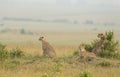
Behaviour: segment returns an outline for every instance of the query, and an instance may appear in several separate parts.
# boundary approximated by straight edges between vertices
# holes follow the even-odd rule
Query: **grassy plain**
[[[27,34],[13,33],[6,32],[8,33],[0,33],[0,37],[1,43],[6,45],[6,49],[9,50],[15,49],[17,47],[24,51],[26,55],[26,56],[21,58],[9,59],[4,62],[5,63],[0,63],[0,77],[80,77],[80,74],[85,71],[87,70],[92,76],[93,77],[119,77],[120,75],[120,60],[110,59],[101,59],[97,61],[89,62],[86,63],[77,61],[76,60],[73,56],[73,58],[70,58],[74,55],[72,55],[78,48],[79,44],[84,43],[90,43],[92,40],[97,39],[96,34],[100,32],[104,32],[107,30],[89,30],[87,29],[71,31],[73,30],[66,31],[61,29],[62,30],[55,31],[57,30],[45,30],[39,29],[42,31],[37,30],[35,31],[34,29],[35,34],[31,35]],[[45,58],[41,57],[42,53],[41,42],[37,40],[40,36],[44,36],[49,43],[55,48],[57,54],[57,58],[53,59]],[[103,61],[108,61],[110,64],[110,66],[96,66]],[[120,36],[119,30],[116,30],[114,31],[115,35],[115,39],[119,40],[120,38],[119,34]],[[44,76],[47,75],[49,76]]]

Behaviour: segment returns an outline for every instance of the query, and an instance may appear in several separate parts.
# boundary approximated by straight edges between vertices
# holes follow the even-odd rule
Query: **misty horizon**
[[[78,21],[83,22],[87,20],[90,20],[95,22],[116,23],[114,24],[119,23],[120,17],[120,1],[118,0],[91,0],[93,1],[87,0],[0,0],[0,11],[1,9],[0,16],[0,20],[4,18],[16,19],[31,20],[38,20],[40,19],[52,21],[50,20],[70,20],[74,21],[74,20]]]
[[[63,14],[68,15],[66,14],[76,15],[76,13],[89,14],[98,14],[98,15],[102,13],[103,15],[107,13],[112,14],[110,15],[114,15],[118,14],[119,16],[120,10],[120,1],[118,0],[99,0],[101,1],[97,0],[91,0],[93,1],[85,0],[70,0],[72,1],[68,0],[0,0],[0,11],[1,9],[0,17],[23,17],[21,16],[26,17],[24,16],[29,17],[33,17],[48,16],[59,15]]]

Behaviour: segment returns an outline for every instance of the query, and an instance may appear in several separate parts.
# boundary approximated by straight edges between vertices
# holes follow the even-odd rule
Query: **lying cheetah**
[[[87,50],[85,49],[84,45],[80,44],[82,45],[79,45],[79,54],[80,58],[97,58],[95,54],[92,52],[85,51]]]

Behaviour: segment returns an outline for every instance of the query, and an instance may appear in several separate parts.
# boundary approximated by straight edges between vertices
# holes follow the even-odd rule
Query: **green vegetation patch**
[[[92,75],[87,71],[83,71],[80,75],[79,77],[92,77]]]
[[[110,31],[109,31],[105,33],[105,37],[106,37],[105,41],[102,46],[100,53],[98,54],[100,57],[111,58],[115,58],[120,59],[120,55],[118,51],[120,51],[118,49],[119,45],[119,41],[114,39],[114,32]],[[91,51],[93,50],[99,41],[97,38],[96,40],[94,40],[89,44],[84,44],[86,49],[86,50]]]

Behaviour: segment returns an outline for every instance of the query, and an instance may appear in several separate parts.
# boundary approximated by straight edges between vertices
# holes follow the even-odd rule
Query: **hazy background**
[[[40,47],[41,43],[38,39],[40,36],[44,36],[57,50],[58,52],[59,50],[61,54],[76,50],[78,47],[80,43],[89,43],[95,39],[97,39],[97,34],[102,32],[103,33],[110,30],[114,31],[115,35],[115,39],[120,40],[120,0],[0,0],[0,42],[6,44],[8,49],[13,49],[11,48],[19,47],[23,49],[24,51],[36,53],[36,52],[40,51],[42,52]]]
[[[120,0],[0,0],[0,18],[4,17],[8,17],[23,18],[42,18],[40,17],[44,18],[44,17],[48,18],[52,18],[64,16],[85,16],[93,18],[97,17],[102,19],[101,15],[102,16],[105,18],[110,17],[108,18],[112,20],[116,20],[120,19]]]
[[[61,32],[69,32],[69,34],[65,33],[64,34],[68,35],[72,33],[72,32],[76,32],[79,36],[81,30],[83,32],[89,33],[93,33],[90,31],[94,31],[94,33],[103,32],[111,30],[114,31],[119,35],[120,25],[120,0],[0,0],[0,32],[3,33],[11,33],[15,34],[16,33],[34,34],[44,34],[49,35],[50,30],[52,32],[54,32],[51,34],[58,34]],[[88,36],[84,33],[81,35],[85,35]],[[96,36],[96,35],[97,34],[93,35]]]

